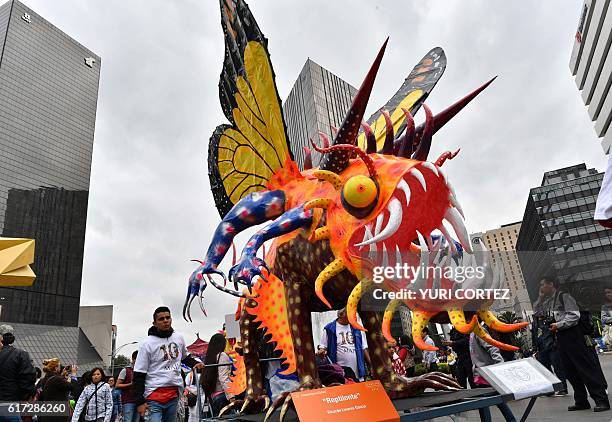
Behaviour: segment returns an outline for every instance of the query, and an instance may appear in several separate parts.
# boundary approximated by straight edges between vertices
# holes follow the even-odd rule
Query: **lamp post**
[[[114,376],[114,360],[117,353],[120,350],[124,347],[130,345],[136,344],[139,342],[135,341],[133,342],[127,343],[120,346],[114,350],[113,351],[111,355],[111,376],[115,377]]]

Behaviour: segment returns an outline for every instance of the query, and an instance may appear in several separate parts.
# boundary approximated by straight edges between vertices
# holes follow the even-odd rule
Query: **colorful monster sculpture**
[[[490,81],[435,116],[423,102],[443,72],[447,61],[441,48],[432,49],[414,69],[385,108],[393,112],[380,111],[363,124],[364,113],[386,45],[382,47],[356,95],[346,117],[332,141],[322,134],[322,148],[313,143],[313,148],[324,154],[320,166],[300,171],[293,160],[265,39],[246,4],[241,0],[220,0],[225,44],[225,59],[219,87],[222,107],[231,124],[218,126],[209,143],[209,175],[214,198],[222,218],[200,267],[191,275],[184,310],[184,318],[191,320],[190,306],[197,297],[203,310],[202,295],[208,284],[239,298],[237,317],[240,321],[242,356],[246,381],[234,380],[246,389],[245,401],[232,403],[243,411],[259,411],[268,406],[261,376],[257,345],[264,332],[284,360],[285,373],[297,372],[302,388],[320,388],[314,352],[310,313],[346,307],[351,325],[366,331],[374,378],[380,380],[391,397],[414,395],[425,388],[452,389],[459,385],[438,372],[410,379],[393,374],[387,348],[390,319],[399,300],[391,301],[383,316],[372,310],[360,309],[363,328],[357,321],[357,305],[368,286],[367,255],[381,254],[385,262],[449,266],[481,259],[473,253],[457,197],[441,167],[458,153],[445,152],[434,162],[427,161],[433,135],[488,85]],[[494,341],[478,323],[479,316],[490,328],[505,332],[522,328],[524,324],[503,324],[487,309],[491,300],[470,301],[472,312],[464,314],[467,301],[402,300],[412,310],[414,343],[422,349],[432,348],[421,339],[421,330],[429,320],[450,322],[464,334],[473,331],[487,341],[509,350],[513,347]],[[227,276],[217,268],[229,250],[236,235],[247,228],[272,221],[254,234]],[[451,279],[410,279],[412,286],[457,288]],[[269,407],[267,417],[279,406],[283,417],[292,399],[287,393]],[[413,116],[422,104],[426,122],[416,127]],[[265,242],[274,239],[271,247],[263,259],[255,255]],[[443,221],[451,225],[459,240],[453,240]],[[387,282],[383,287],[391,291],[398,287]]]

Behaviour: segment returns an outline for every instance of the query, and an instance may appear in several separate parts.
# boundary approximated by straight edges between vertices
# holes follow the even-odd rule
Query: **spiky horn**
[[[366,153],[370,154],[371,153],[375,153],[376,151],[376,138],[371,127],[366,122],[362,122],[361,125],[364,131],[366,139]]]
[[[304,170],[312,169],[313,167],[312,156],[310,148],[309,148],[305,146],[303,148],[305,156],[304,161]]]
[[[420,141],[416,151],[413,156],[414,160],[426,161],[431,146],[431,142],[434,131],[434,121],[432,113],[429,107],[425,104],[423,104],[423,108],[426,117],[424,129],[421,135]]]
[[[379,153],[384,154],[391,154],[393,151],[394,131],[393,124],[391,118],[389,114],[386,110],[382,109],[381,112],[384,118],[385,122],[385,141],[383,146]]]
[[[407,125],[405,133],[401,139],[400,149],[398,155],[398,156],[406,158],[410,158],[413,152],[413,146],[415,131],[415,124],[414,119],[411,113],[407,109],[401,108],[406,117]]]
[[[438,131],[449,121],[456,115],[470,102],[496,79],[496,76],[453,104],[442,111],[433,117],[434,129],[434,134]],[[425,122],[416,128],[416,136],[420,137],[423,132],[425,127]]]
[[[326,154],[332,153],[340,151],[349,151],[354,153],[360,157],[363,161],[366,166],[371,177],[375,179],[377,175],[375,168],[374,163],[371,157],[357,146],[355,145],[345,145],[347,144],[334,145],[328,148],[319,148],[311,139],[311,143],[316,151],[321,153]],[[349,153],[344,153],[348,157]]]
[[[372,89],[388,40],[388,37],[384,43],[357,93],[349,110],[333,142],[334,145],[345,144],[355,145],[357,139],[359,127],[363,119],[365,111]],[[340,152],[335,152],[324,157],[320,167],[321,169],[333,171],[340,174],[348,165],[349,161],[349,156]]]

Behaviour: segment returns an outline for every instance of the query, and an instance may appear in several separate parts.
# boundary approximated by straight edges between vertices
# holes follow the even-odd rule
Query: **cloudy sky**
[[[202,257],[219,219],[210,191],[205,160],[209,136],[217,124],[225,122],[218,101],[217,84],[223,56],[223,41],[217,0],[140,1],[22,0],[30,7],[103,58],[92,168],[82,294],[82,305],[114,304],[114,322],[119,328],[119,344],[143,339],[150,322],[153,308],[164,303],[174,311],[176,328],[185,333],[188,342],[194,341],[196,332],[206,339],[222,325],[223,315],[235,310],[234,299],[210,288],[204,295],[209,317],[205,318],[194,305],[192,325],[179,318],[189,275],[195,266],[188,260]],[[447,71],[428,101],[434,113],[496,74],[500,76],[493,85],[435,137],[431,155],[435,156],[447,149],[463,148],[459,157],[445,165],[466,213],[469,230],[478,232],[522,219],[529,189],[539,184],[545,171],[584,162],[589,166],[604,169],[605,159],[568,67],[582,0],[514,1],[401,1],[294,1],[250,0],[250,7],[268,40],[281,98],[286,98],[307,56],[357,87],[386,36],[391,38],[370,102],[371,113],[388,100],[418,60],[433,46],[444,47],[448,60]]]

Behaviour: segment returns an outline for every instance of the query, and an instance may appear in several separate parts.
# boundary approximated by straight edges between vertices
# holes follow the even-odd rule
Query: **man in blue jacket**
[[[324,328],[317,354],[323,358],[326,354],[332,362],[342,366],[345,372],[345,377],[350,378],[356,381],[363,381],[366,375],[366,361],[369,367],[371,367],[371,363],[367,348],[367,344],[364,333],[351,326],[348,320],[346,310],[344,308],[337,311],[337,319],[327,324]]]

